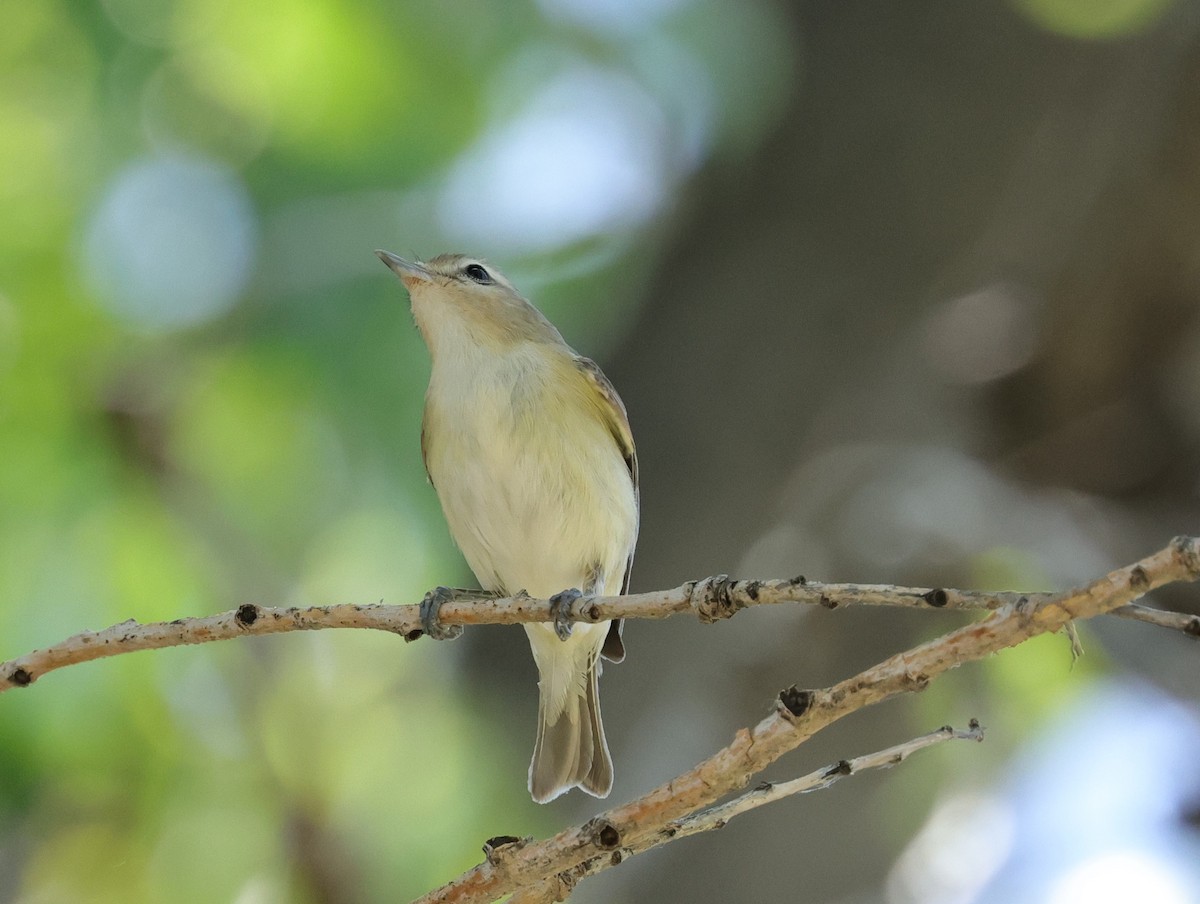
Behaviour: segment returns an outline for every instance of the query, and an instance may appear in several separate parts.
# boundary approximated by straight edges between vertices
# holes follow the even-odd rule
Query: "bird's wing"
[[[604,420],[628,468],[634,492],[635,505],[640,505],[639,477],[636,450],[625,406],[612,384],[593,360],[576,356],[575,363],[596,390]],[[601,652],[604,658],[614,662],[623,661],[625,654],[622,638],[622,620],[617,619],[612,622]],[[621,594],[627,594],[629,587],[637,532],[630,548],[621,585]]]
[[[420,439],[421,454],[423,463],[427,476],[431,485],[434,485],[432,476],[429,467],[429,446],[431,430],[429,423],[432,416],[428,403],[424,410],[422,419]]]

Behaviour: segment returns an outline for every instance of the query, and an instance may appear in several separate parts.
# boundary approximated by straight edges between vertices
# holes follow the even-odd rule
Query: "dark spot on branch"
[[[33,679],[32,675],[25,668],[19,667],[12,671],[7,679],[14,685],[20,687],[25,687],[32,683]]]
[[[184,619],[180,618],[181,619],[175,619],[169,623],[173,626],[182,626],[184,623]]]
[[[794,586],[802,586],[807,584],[807,578],[803,575],[799,575],[790,579],[788,583]]]
[[[839,603],[833,600],[825,594],[822,593],[819,600],[819,604],[823,607],[832,610],[838,608]]]
[[[486,858],[493,866],[499,865],[502,860],[527,844],[529,839],[510,835],[500,835],[487,839],[482,848]]]
[[[980,731],[982,727],[981,724],[977,718],[971,718],[968,724],[968,729],[971,731]]]
[[[1130,569],[1129,578],[1129,584],[1132,589],[1139,590],[1147,588],[1150,582],[1147,574],[1142,566],[1138,565]]]
[[[235,619],[238,624],[243,627],[249,627],[257,621],[260,613],[258,606],[254,604],[244,603],[238,607],[235,613]]]
[[[936,608],[941,608],[946,606],[948,602],[948,595],[944,589],[940,588],[936,588],[928,591],[921,596],[927,604]]]
[[[1174,537],[1171,543],[1171,547],[1193,577],[1200,576],[1200,554],[1196,547],[1196,539],[1185,535]]]
[[[521,841],[520,836],[504,835],[500,835],[489,838],[485,841],[483,849],[485,853],[510,845],[516,844]]]
[[[757,793],[769,791],[774,787],[774,783],[769,781],[762,781],[752,790]]]
[[[522,839],[518,836],[506,835],[501,835],[490,838],[485,841],[485,848],[490,847],[494,849],[516,843]]]
[[[591,838],[592,842],[602,850],[610,851],[615,849],[620,845],[621,835],[618,829],[609,821],[600,817],[597,817],[587,823],[584,828]]]
[[[612,852],[610,859],[611,864],[615,866],[620,864],[624,858],[622,852],[619,850],[617,850]]]
[[[822,778],[831,778],[837,776],[844,776],[852,774],[852,767],[849,761],[843,759],[825,771]]]
[[[402,634],[406,642],[412,642],[417,640],[424,636],[424,630],[420,628],[417,628]]]
[[[593,622],[598,622],[600,619],[600,611],[598,605],[592,604],[587,607],[586,617]]]
[[[1200,637],[1200,617],[1192,617],[1183,628],[1185,634],[1195,637]]]
[[[746,594],[752,601],[757,601],[759,597],[759,590],[761,586],[761,581],[753,580],[746,584],[745,589]]]
[[[812,690],[801,690],[794,685],[779,692],[779,701],[789,716],[794,717],[800,717],[811,708],[815,696]]]
[[[927,688],[930,682],[929,676],[922,673],[910,674],[905,676],[906,683],[913,692],[920,692]]]

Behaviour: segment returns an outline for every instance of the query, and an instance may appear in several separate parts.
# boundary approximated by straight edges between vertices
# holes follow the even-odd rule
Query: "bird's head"
[[[563,343],[559,333],[534,306],[520,294],[508,279],[494,267],[482,260],[455,253],[441,254],[427,261],[410,261],[380,249],[376,254],[399,277],[410,294],[415,321],[432,353],[437,353],[437,347],[453,336],[458,337],[464,332],[467,339],[500,347],[510,346],[524,341]]]

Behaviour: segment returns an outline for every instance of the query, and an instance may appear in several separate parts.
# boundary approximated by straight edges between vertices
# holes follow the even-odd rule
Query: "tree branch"
[[[486,902],[524,888],[530,901],[547,900],[555,881],[569,889],[571,871],[581,864],[607,859],[609,866],[619,863],[621,850],[643,847],[668,826],[697,814],[729,793],[746,786],[753,775],[824,728],[851,713],[905,692],[923,689],[939,675],[966,662],[978,660],[1040,634],[1059,630],[1073,620],[1089,618],[1124,606],[1158,586],[1200,578],[1200,540],[1179,536],[1166,548],[1129,567],[1117,570],[1085,586],[1051,595],[1016,597],[983,619],[890,658],[830,688],[814,691],[791,688],[780,693],[774,712],[751,729],[738,730],[732,743],[686,772],[642,796],[538,843],[518,841],[490,849],[487,860],[444,886],[419,899],[418,904]]]
[[[1081,588],[1055,593],[1019,594],[809,582],[802,577],[770,581],[734,581],[722,575],[669,590],[627,596],[579,599],[571,614],[575,620],[593,622],[614,618],[663,618],[688,611],[707,622],[729,617],[748,606],[799,603],[835,608],[851,605],[889,605],[915,608],[991,610],[985,618],[887,660],[832,687],[815,691],[790,688],[780,693],[773,713],[753,728],[739,730],[731,744],[673,780],[636,799],[544,841],[498,838],[488,843],[485,862],[419,900],[423,902],[485,902],[509,893],[525,904],[563,899],[577,880],[672,839],[718,827],[738,813],[786,795],[825,785],[842,773],[825,770],[795,781],[757,789],[719,806],[713,804],[729,793],[745,787],[762,768],[845,715],[904,692],[921,689],[942,672],[1086,618],[1110,612],[1200,636],[1200,618],[1133,605],[1133,601],[1158,586],[1200,578],[1200,540],[1179,536],[1166,549]],[[27,686],[46,673],[68,665],[128,652],[256,635],[329,628],[368,628],[398,633],[410,640],[422,636],[418,605],[350,605],[304,608],[271,608],[248,604],[218,615],[142,625],[131,620],[98,632],[87,632],[0,665],[0,691]],[[551,621],[550,603],[521,594],[498,600],[479,590],[458,593],[440,609],[440,619],[449,625]],[[849,763],[851,772],[935,742],[933,735]]]
[[[660,845],[673,838],[684,837],[722,828],[737,815],[795,794],[802,794],[827,788],[843,778],[868,770],[889,768],[902,762],[916,751],[951,740],[984,741],[984,731],[975,719],[966,731],[947,726],[886,749],[829,765],[801,777],[780,783],[764,782],[753,789],[727,802],[677,821],[666,828],[669,834],[645,844],[641,850]]]
[[[28,686],[48,672],[71,665],[130,652],[297,631],[342,628],[372,629],[393,632],[413,641],[423,635],[418,605],[343,605],[279,608],[245,603],[234,610],[209,616],[143,624],[131,619],[100,631],[86,631],[46,648],[0,663],[0,692]],[[625,596],[582,598],[571,607],[574,621],[595,622],[616,618],[662,619],[689,611],[706,623],[730,617],[746,607],[789,603],[817,605],[830,609],[864,605],[946,610],[995,610],[1024,600],[1034,605],[1056,598],[1054,593],[987,592],[841,583],[808,582],[803,576],[780,580],[734,580],[722,574],[669,589]],[[521,594],[499,600],[482,591],[466,591],[440,608],[439,619],[449,625],[507,624],[553,620],[549,602]],[[1112,613],[1200,637],[1200,617],[1127,604]]]
[[[884,750],[832,764],[795,779],[781,783],[764,782],[748,792],[725,803],[669,824],[634,847],[626,847],[584,862],[571,869],[550,878],[516,890],[506,904],[544,904],[564,900],[580,880],[608,869],[633,856],[682,838],[722,828],[737,815],[789,796],[825,789],[843,778],[873,769],[885,769],[901,763],[916,751],[951,740],[968,740],[982,742],[985,732],[976,720],[972,720],[968,730],[963,731],[947,726]]]
[[[934,731],[886,749],[829,765],[798,778],[783,782],[765,782],[729,801],[671,823],[633,847],[622,848],[619,855],[621,860],[685,837],[723,828],[737,815],[793,795],[826,789],[843,778],[873,769],[887,769],[900,763],[919,750],[951,740],[984,741],[984,730],[974,718],[965,732],[947,725]],[[581,879],[613,867],[613,854],[586,861],[553,881],[557,885],[575,884]],[[517,901],[522,888],[509,902]],[[542,887],[553,887],[549,882]]]

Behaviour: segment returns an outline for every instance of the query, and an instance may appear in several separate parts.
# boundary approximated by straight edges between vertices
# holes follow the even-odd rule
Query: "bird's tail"
[[[595,797],[607,797],[613,785],[613,766],[602,723],[598,692],[599,646],[588,638],[572,637],[564,644],[550,630],[549,644],[558,645],[552,653],[543,646],[543,651],[558,662],[548,669],[543,656],[537,656],[540,671],[538,729],[529,775],[529,790],[535,802],[544,803],[577,786]],[[564,676],[563,667],[567,659],[574,659],[574,668]],[[536,651],[547,641],[534,638],[530,633]],[[595,639],[602,642],[608,628],[606,623]],[[584,648],[577,651],[568,650],[575,643]]]

